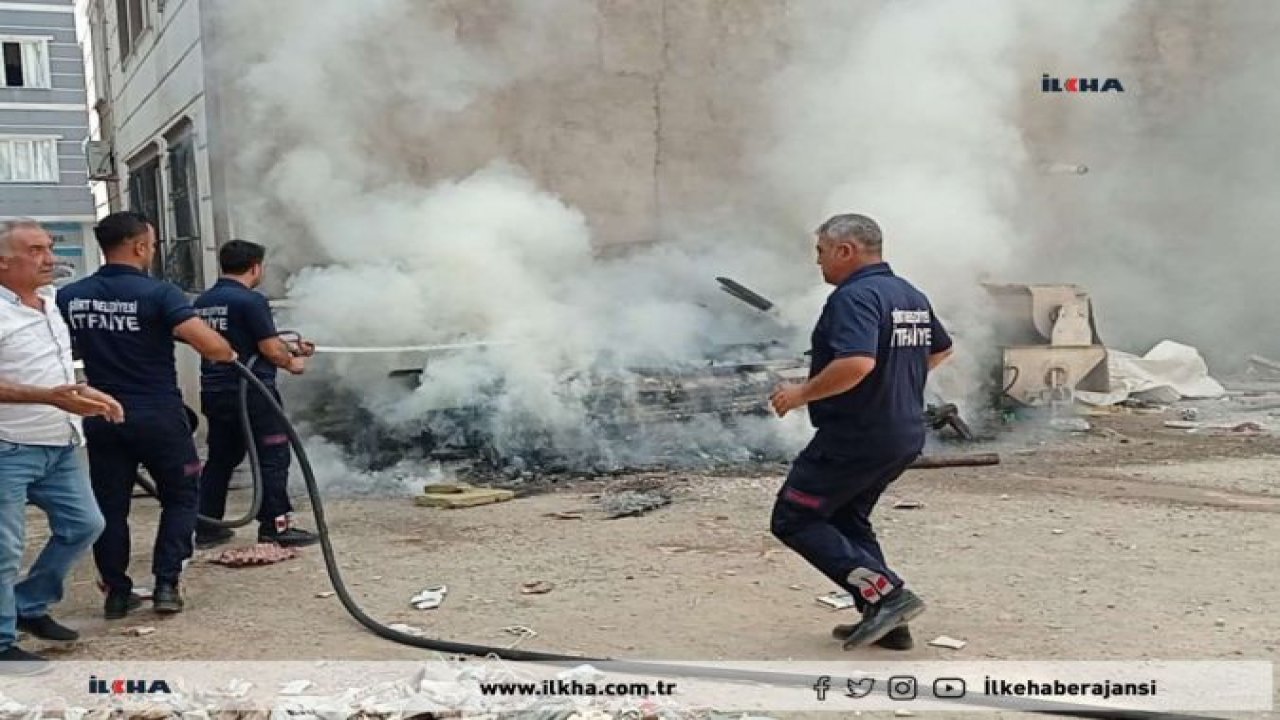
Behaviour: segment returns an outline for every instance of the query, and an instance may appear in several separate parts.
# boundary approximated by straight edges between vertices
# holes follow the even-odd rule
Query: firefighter
[[[198,505],[198,483],[201,466],[177,380],[174,352],[176,338],[192,346],[207,362],[232,362],[236,355],[228,342],[201,320],[179,287],[147,276],[157,249],[154,226],[143,215],[125,211],[105,216],[93,230],[106,262],[95,274],[60,289],[56,301],[69,327],[89,384],[118,399],[125,411],[124,423],[113,424],[100,417],[86,418],[84,425],[93,491],[105,521],[105,529],[94,545],[94,559],[107,592],[103,616],[119,620],[141,604],[128,571],[131,546],[128,521],[133,486],[140,463],[155,481],[161,511],[152,560],[154,610],[165,614],[181,612],[184,604],[179,582],[185,561],[191,557]]]
[[[256,291],[264,275],[265,247],[252,242],[234,239],[220,247],[219,262],[222,275],[215,285],[194,301],[198,313],[231,343],[242,363],[248,364],[255,355],[259,358],[252,368],[257,377],[272,391],[276,402],[283,403],[275,387],[278,368],[293,374],[304,373],[305,358],[314,353],[314,345],[303,340],[291,347],[278,333],[267,299]],[[221,520],[224,515],[229,482],[234,469],[244,460],[247,450],[241,420],[238,389],[240,378],[233,367],[205,361],[201,371],[201,405],[208,424],[208,458],[201,478],[200,515]],[[263,494],[258,517],[257,540],[271,542],[284,546],[306,546],[319,541],[316,535],[293,524],[293,511],[287,490],[291,454],[284,423],[259,393],[251,389],[248,394],[248,408],[254,441],[260,464]],[[203,522],[197,529],[196,545],[205,548],[228,542],[235,534],[230,529]]]
[[[869,518],[883,491],[918,457],[924,446],[923,393],[928,373],[950,355],[952,342],[924,294],[894,272],[883,259],[881,228],[867,216],[849,214],[832,217],[817,230],[817,258],[824,280],[836,288],[828,298],[812,334],[811,367],[808,381],[778,386],[770,399],[778,417],[805,405],[816,432],[810,443],[796,458],[775,502],[771,522],[772,533],[853,597],[864,619],[853,626],[839,626],[833,631],[847,649],[874,644],[903,650],[913,646],[907,622],[924,610],[924,604],[887,565]]]

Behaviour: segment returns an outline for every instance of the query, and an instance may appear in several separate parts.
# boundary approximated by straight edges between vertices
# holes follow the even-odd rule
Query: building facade
[[[0,78],[0,219],[28,217],[41,221],[54,237],[59,263],[57,284],[66,284],[98,266],[91,231],[96,214],[90,189],[87,140],[89,128],[84,59],[77,36],[73,0],[24,0],[20,2],[0,2],[0,55],[4,61]]]

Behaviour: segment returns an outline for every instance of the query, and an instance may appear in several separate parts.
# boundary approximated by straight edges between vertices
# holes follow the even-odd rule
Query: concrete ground
[[[918,646],[905,654],[873,649],[847,654],[827,635],[832,624],[851,621],[853,610],[833,611],[814,600],[833,587],[768,534],[769,509],[781,477],[669,476],[675,502],[640,517],[607,519],[593,496],[606,482],[588,482],[500,504],[457,510],[421,509],[407,497],[326,502],[332,537],[346,579],[359,603],[378,620],[416,625],[432,637],[489,645],[510,645],[517,639],[502,629],[517,624],[537,631],[521,648],[633,658],[718,660],[1249,659],[1280,660],[1280,584],[1280,444],[1273,435],[1193,434],[1163,427],[1161,416],[1119,413],[1091,418],[1093,432],[1054,435],[1052,442],[1006,453],[999,467],[911,471],[891,488],[874,516],[890,561],[930,605],[913,626]],[[186,574],[187,612],[167,619],[145,609],[124,621],[104,622],[89,558],[80,565],[57,616],[84,632],[80,643],[51,650],[66,659],[416,659],[423,651],[386,642],[356,624],[332,595],[318,546],[278,565],[227,570],[199,555]],[[154,500],[135,501],[135,576],[148,585],[149,547],[156,516]],[[411,595],[436,583],[449,586],[441,607],[421,612],[408,606]],[[961,651],[930,647],[925,642],[942,634],[968,642]],[[42,518],[33,512],[29,536],[37,548],[45,534]],[[522,594],[521,585],[542,580],[554,587],[546,594]],[[135,626],[153,626],[156,632],[139,638],[126,633]],[[920,501],[919,509],[893,509],[898,500]],[[251,529],[241,529],[237,543],[251,542]],[[582,518],[555,517],[569,510]]]

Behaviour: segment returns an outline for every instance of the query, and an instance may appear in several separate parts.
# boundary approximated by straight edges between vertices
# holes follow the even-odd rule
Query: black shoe
[[[55,621],[46,613],[42,616],[27,618],[18,618],[17,623],[17,628],[34,636],[42,639],[63,642],[70,642],[79,639],[79,633],[72,629],[64,626]]]
[[[896,628],[906,625],[925,610],[925,603],[911,591],[904,588],[899,589],[884,597],[864,619],[845,639],[843,645],[845,650],[871,645],[882,639]]]
[[[295,527],[291,527],[279,532],[273,530],[259,529],[258,541],[264,543],[275,543],[284,547],[300,547],[312,545],[319,541],[319,536],[311,532]]]
[[[0,676],[28,676],[44,673],[52,670],[51,663],[41,656],[24,650],[16,646],[12,646],[0,652]]]
[[[878,647],[891,650],[904,651],[913,649],[914,645],[913,638],[907,625],[903,625],[895,628],[879,640],[874,643]],[[832,631],[832,635],[836,640],[845,641],[862,623],[835,626]]]
[[[108,620],[122,619],[132,611],[140,607],[143,603],[143,599],[135,593],[131,592],[125,593],[109,592],[104,604],[104,618]]]
[[[235,537],[234,531],[229,528],[213,527],[206,529],[198,529],[195,538],[195,546],[199,549],[207,549],[227,543]]]
[[[182,612],[185,605],[177,585],[157,583],[153,593],[153,609],[159,614],[174,614]]]

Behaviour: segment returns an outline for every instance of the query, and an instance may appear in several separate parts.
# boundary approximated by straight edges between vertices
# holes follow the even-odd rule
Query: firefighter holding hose
[[[117,399],[124,408],[124,422],[114,424],[101,417],[86,418],[84,426],[93,492],[106,523],[93,549],[98,571],[107,591],[103,615],[108,619],[121,619],[142,603],[128,574],[131,547],[128,517],[138,466],[143,465],[154,480],[161,509],[153,555],[153,608],[160,613],[179,613],[185,604],[178,584],[185,562],[192,556],[192,540],[196,526],[198,484],[201,467],[179,386],[174,355],[175,337],[191,346],[207,361],[229,363],[236,357],[230,345],[199,318],[180,287],[148,276],[157,250],[155,228],[144,215],[126,211],[105,216],[93,230],[106,262],[96,273],[60,289],[56,297],[90,384]]]
[[[825,281],[836,287],[827,300],[812,335],[811,369],[807,382],[780,385],[770,399],[778,417],[806,405],[816,433],[795,460],[775,502],[770,524],[774,535],[852,596],[863,618],[858,624],[837,626],[833,633],[846,649],[871,645],[908,650],[913,644],[908,625],[926,606],[887,565],[869,518],[883,491],[919,456],[924,447],[923,394],[928,373],[951,354],[952,342],[924,294],[894,272],[882,257],[882,231],[871,218],[846,213],[829,218],[817,231],[817,261]]]
[[[265,246],[243,240],[230,240],[219,249],[220,279],[194,302],[197,312],[232,344],[240,362],[247,365],[257,355],[252,371],[272,392],[277,403],[282,403],[275,386],[278,368],[295,375],[304,373],[305,358],[314,354],[314,344],[300,340],[290,345],[276,328],[267,298],[256,291],[265,273]],[[222,520],[230,479],[236,467],[244,460],[247,450],[240,412],[239,377],[233,365],[203,362],[201,369],[201,406],[208,423],[208,456],[200,482],[200,516]],[[258,541],[297,547],[317,543],[317,535],[293,524],[293,511],[287,491],[291,453],[284,424],[259,393],[250,389],[247,398],[250,423],[261,470],[262,492],[257,534]],[[196,537],[197,547],[213,547],[234,538],[233,530],[201,520]]]

